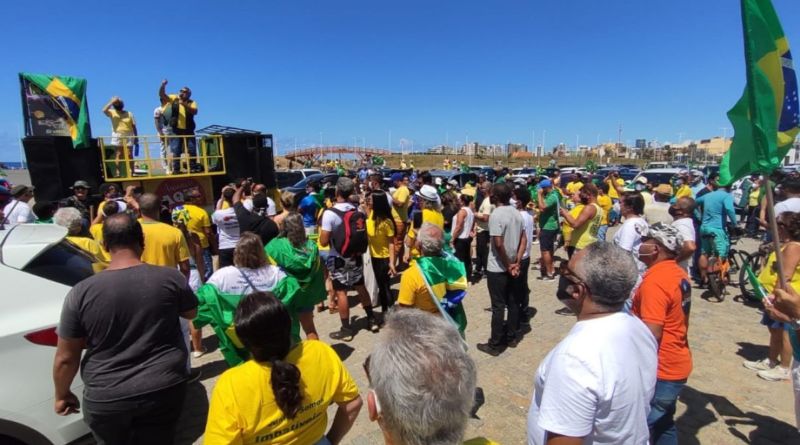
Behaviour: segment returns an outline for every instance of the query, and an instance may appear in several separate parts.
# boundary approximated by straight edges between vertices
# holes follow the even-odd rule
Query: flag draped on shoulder
[[[789,45],[774,8],[770,0],[741,0],[747,86],[741,98],[728,113],[728,117],[733,125],[735,133],[731,147],[724,156],[720,166],[720,184],[727,185],[748,174],[755,172],[768,174],[778,167],[800,131],[800,123],[798,117],[798,100],[797,81]]]
[[[267,256],[271,263],[277,265],[290,276],[296,279],[300,287],[297,299],[299,307],[311,307],[325,300],[327,296],[322,265],[319,258],[318,248],[315,242],[309,240],[300,248],[295,248],[286,237],[278,237],[271,240],[265,248]]]
[[[235,366],[249,359],[249,354],[235,333],[234,317],[237,306],[244,296],[256,291],[271,291],[286,306],[292,319],[291,334],[294,343],[300,342],[300,328],[297,310],[299,308],[297,298],[300,289],[297,281],[275,266],[269,266],[259,269],[250,269],[227,266],[216,271],[203,286],[198,289],[197,294],[199,303],[197,316],[193,321],[194,326],[199,329],[206,325],[211,325],[219,341],[220,350],[229,366]]]
[[[443,316],[454,323],[463,337],[467,324],[467,319],[462,302],[466,295],[466,291],[468,286],[465,268],[464,264],[453,255],[446,253],[442,256],[436,257],[419,257],[414,261],[415,267],[418,267],[429,291]]]
[[[87,82],[84,78],[26,73],[20,73],[20,77],[34,85],[53,99],[65,120],[70,133],[74,148],[89,148],[91,135],[89,120],[89,115],[86,97]]]

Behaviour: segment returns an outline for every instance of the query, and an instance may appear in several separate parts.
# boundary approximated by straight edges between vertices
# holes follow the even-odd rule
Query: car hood
[[[18,269],[23,268],[49,247],[61,241],[67,234],[67,229],[53,224],[18,224],[0,232],[0,262],[8,266]]]

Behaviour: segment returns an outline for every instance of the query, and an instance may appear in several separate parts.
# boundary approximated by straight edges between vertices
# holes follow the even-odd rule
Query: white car
[[[49,224],[22,224],[0,230],[0,341],[0,444],[55,445],[71,443],[90,433],[80,413],[61,417],[54,412],[54,390],[52,372],[57,336],[55,331],[65,296],[76,283],[93,274],[93,260],[65,240],[66,228]],[[71,389],[80,399],[84,385],[77,375]]]

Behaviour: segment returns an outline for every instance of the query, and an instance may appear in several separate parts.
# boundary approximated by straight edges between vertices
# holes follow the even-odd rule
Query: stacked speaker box
[[[226,175],[220,176],[213,176],[214,198],[218,199],[223,186],[241,179],[252,178],[255,183],[262,183],[269,187],[275,187],[274,160],[273,152],[272,135],[266,135],[258,133],[250,133],[246,134],[222,134],[225,153]]]
[[[92,192],[96,193],[103,179],[100,153],[95,139],[91,139],[92,147],[83,149],[74,149],[71,138],[58,136],[29,136],[22,139],[32,184],[35,188],[35,199],[40,200],[56,201],[72,195],[70,188],[76,180],[83,180],[88,182],[92,188]]]

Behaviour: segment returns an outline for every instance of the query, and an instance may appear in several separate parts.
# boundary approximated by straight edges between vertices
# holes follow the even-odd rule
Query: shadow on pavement
[[[343,343],[337,343],[330,346],[337,354],[342,361],[344,361],[353,353],[355,349],[348,345]]]
[[[776,419],[750,411],[744,412],[724,397],[699,391],[687,385],[680,394],[680,400],[687,406],[687,410],[676,420],[679,432],[679,442],[683,445],[701,445],[697,435],[702,428],[718,421],[717,413],[722,417],[730,433],[747,444],[781,444],[800,443],[800,436],[794,426]],[[737,425],[756,426],[748,435],[738,429]]]
[[[756,360],[760,360],[768,356],[769,347],[766,345],[758,345],[747,342],[737,342],[739,349],[736,354],[738,355],[746,360],[754,361]],[[765,340],[767,337],[765,334]]]
[[[205,387],[198,382],[194,382],[187,387],[187,391],[186,398],[178,424],[176,431],[175,445],[191,445],[203,434],[208,414],[209,403],[207,393]]]
[[[210,362],[204,363],[201,367],[197,368],[201,373],[201,380],[205,380],[219,376],[221,374],[229,368],[227,364],[224,359],[221,359]]]

